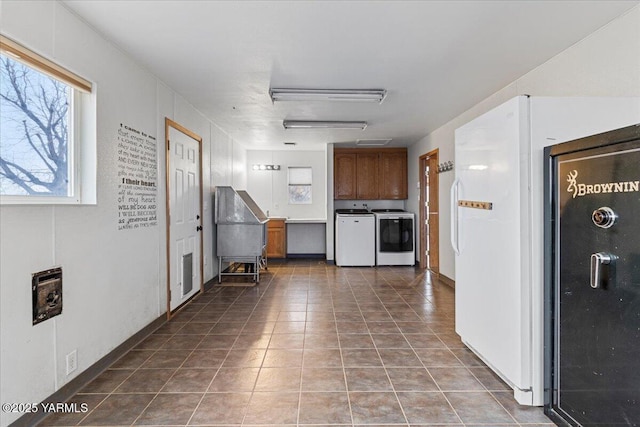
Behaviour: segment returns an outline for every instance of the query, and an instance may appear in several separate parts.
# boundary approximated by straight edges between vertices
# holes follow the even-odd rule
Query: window
[[[0,35],[0,198],[3,203],[80,203],[80,145],[77,141],[76,134],[79,127],[81,96],[91,92],[91,84],[57,65]]]
[[[288,174],[289,204],[312,204],[312,167],[288,167]]]

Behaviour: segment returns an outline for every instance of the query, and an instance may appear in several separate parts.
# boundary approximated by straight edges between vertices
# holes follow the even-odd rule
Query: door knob
[[[202,226],[197,226],[196,229],[196,231],[201,231],[202,230]]]
[[[618,257],[609,253],[602,252],[598,252],[591,255],[590,260],[590,286],[595,289],[600,287],[602,272],[602,265],[608,265]]]

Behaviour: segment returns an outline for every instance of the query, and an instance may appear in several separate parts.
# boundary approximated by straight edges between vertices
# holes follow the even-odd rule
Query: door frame
[[[166,165],[165,173],[166,185],[165,201],[166,213],[166,260],[167,320],[168,320],[185,306],[185,304],[204,291],[204,270],[203,266],[204,262],[204,248],[203,239],[204,233],[200,229],[200,259],[199,266],[200,276],[199,291],[179,306],[172,313],[171,306],[171,229],[170,192],[170,181],[171,177],[170,170],[170,143],[169,136],[171,127],[172,128],[184,134],[198,143],[198,159],[199,181],[199,214],[202,222],[203,214],[203,192],[202,159],[202,137],[165,116],[165,143]]]
[[[419,261],[422,269],[427,269],[427,257],[426,253],[427,241],[428,237],[425,232],[425,204],[424,191],[427,182],[426,177],[424,172],[429,161],[436,165],[438,164],[438,154],[439,150],[437,148],[419,157],[419,168],[420,182],[419,201],[420,235],[420,256]],[[431,264],[428,269],[438,277],[440,273],[439,268],[439,217],[435,215],[434,223],[429,225],[429,230],[434,236],[435,244],[430,250],[432,254],[435,252],[435,256],[430,256]],[[437,168],[430,168],[430,183],[429,187],[431,204],[430,208],[434,207],[436,212],[438,212],[439,204],[439,182]]]

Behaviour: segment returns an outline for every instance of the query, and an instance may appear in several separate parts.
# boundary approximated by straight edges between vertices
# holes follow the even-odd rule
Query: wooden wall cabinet
[[[380,199],[391,200],[406,199],[408,195],[407,176],[407,148],[362,149],[354,148],[334,148],[334,199],[341,200],[376,200]]]
[[[286,244],[287,240],[285,219],[281,219],[269,219],[267,226],[267,258],[286,258],[287,252]]]
[[[356,153],[334,153],[334,199],[355,199],[357,190],[356,180],[357,178],[357,162]]]
[[[407,166],[407,154],[405,150],[404,152],[384,152],[379,154],[379,175],[380,179],[379,190],[379,199],[408,199]]]
[[[356,199],[369,200],[379,199],[378,177],[379,173],[378,160],[378,153],[372,152],[366,152],[364,153],[357,153],[356,172],[357,170],[356,183],[357,190],[356,193]]]

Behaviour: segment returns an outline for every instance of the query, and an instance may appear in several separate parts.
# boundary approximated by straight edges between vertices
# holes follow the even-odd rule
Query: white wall
[[[327,200],[326,153],[322,151],[314,151],[248,150],[246,158],[247,177],[246,190],[262,209],[265,213],[269,210],[269,216],[299,219],[326,219]],[[288,204],[288,167],[312,167],[312,204]],[[282,166],[279,171],[252,171],[252,164],[270,164]]]
[[[57,1],[2,1],[0,5],[0,27],[4,34],[94,82],[97,96],[97,204],[77,206],[0,206],[0,315],[1,325],[0,394],[2,402],[40,402],[166,311],[165,179],[164,118],[168,117],[203,137],[203,174],[205,205],[204,237],[205,281],[217,275],[217,263],[213,262],[213,235],[211,193],[215,185],[246,184],[244,149],[172,90],[87,26]],[[118,231],[116,133],[121,122],[157,138],[158,194],[158,225],[152,228]],[[63,314],[35,326],[31,322],[31,273],[54,267],[63,267]],[[65,355],[77,349],[78,370],[66,376]],[[0,425],[6,426],[21,415],[2,412]]]
[[[443,126],[437,129],[409,148],[409,198],[404,208],[418,214],[419,193],[415,183],[419,180],[419,156],[437,148],[439,149],[439,163],[450,160],[455,161],[453,154],[455,129],[496,106],[517,95],[524,94],[535,96],[598,96],[615,97],[640,96],[640,5],[563,52],[472,107]],[[439,174],[440,262],[440,272],[450,278],[455,278],[454,254],[449,241],[450,218],[451,216],[449,190],[454,178],[453,172]]]

